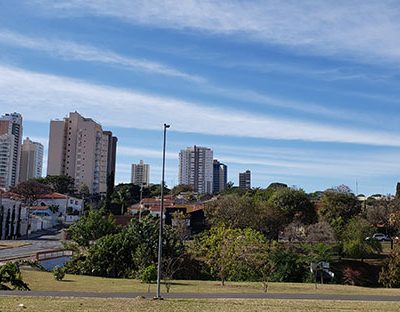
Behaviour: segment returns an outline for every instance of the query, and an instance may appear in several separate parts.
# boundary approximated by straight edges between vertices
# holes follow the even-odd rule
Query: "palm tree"
[[[115,195],[112,201],[112,203],[116,204],[121,206],[121,215],[125,214],[124,213],[124,209],[131,195],[128,189],[124,188],[121,188],[115,192]]]

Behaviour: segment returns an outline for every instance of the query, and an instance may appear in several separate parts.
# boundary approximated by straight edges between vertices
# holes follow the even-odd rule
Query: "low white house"
[[[84,206],[83,200],[70,196],[58,193],[51,193],[49,194],[42,195],[36,200],[35,206],[41,206],[56,207],[58,212],[59,216],[72,215],[80,215],[83,210]]]
[[[7,192],[0,194],[0,240],[5,239],[14,239],[27,234],[28,222],[29,224],[29,233],[40,230],[52,228],[60,222],[70,224],[78,220],[83,208],[83,200],[74,197],[56,193],[41,195],[31,207],[28,216],[28,208],[23,205],[17,194]]]

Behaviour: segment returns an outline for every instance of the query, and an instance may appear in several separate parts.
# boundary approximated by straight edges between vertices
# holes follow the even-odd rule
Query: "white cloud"
[[[85,115],[96,119],[103,124],[131,128],[159,130],[164,122],[171,123],[171,131],[198,133],[215,135],[290,140],[298,140],[328,142],[354,143],[374,145],[400,146],[397,133],[360,129],[340,127],[324,124],[280,117],[276,118],[271,116],[224,108],[211,107],[191,102],[183,101],[175,98],[156,96],[134,91],[99,85],[92,84],[82,81],[45,74],[41,74],[14,68],[0,66],[0,106],[5,107],[13,107],[24,115],[26,120],[47,121],[56,117],[60,118],[70,111],[76,110]]]
[[[199,76],[189,74],[167,65],[143,59],[138,59],[121,55],[110,51],[97,48],[93,46],[80,44],[70,41],[65,41],[54,39],[49,39],[30,37],[6,30],[0,30],[0,44],[4,44],[14,46],[45,52],[55,56],[70,60],[75,60],[89,62],[93,62],[123,66],[124,69],[143,71],[161,75],[180,78],[202,83],[206,80]]]
[[[146,71],[157,74],[182,78],[201,83],[200,91],[221,96],[235,100],[257,103],[272,107],[279,107],[286,108],[314,115],[325,116],[342,120],[360,121],[373,125],[378,123],[376,116],[372,117],[368,114],[341,109],[342,110],[334,109],[316,103],[293,101],[279,98],[251,90],[226,88],[217,86],[213,83],[207,83],[206,79],[196,75],[192,75],[167,66],[162,64],[149,61],[125,57],[110,51],[87,45],[82,45],[74,42],[25,36],[8,30],[0,29],[0,44],[3,44],[41,51],[44,51],[52,55],[70,60],[77,60],[81,61],[102,63],[112,65],[120,65],[126,68],[135,70]],[[288,70],[304,72],[304,70],[295,69],[286,65],[282,65],[282,70]],[[261,63],[254,67],[258,69],[262,68]],[[281,66],[275,65],[276,69]],[[397,119],[392,121],[397,123]]]
[[[243,39],[248,38],[268,44],[275,44],[291,48],[297,52],[334,56],[342,56],[375,63],[385,61],[400,63],[400,16],[399,3],[395,1],[367,1],[363,0],[349,1],[344,0],[334,1],[289,1],[272,0],[268,1],[232,1],[190,0],[186,1],[170,0],[163,1],[151,0],[143,1],[121,0],[68,0],[61,2],[40,0],[35,3],[41,3],[44,10],[51,8],[58,10],[58,14],[72,15],[77,14],[90,14],[116,17],[133,23],[158,27],[178,29],[193,29],[217,34],[238,35]]]

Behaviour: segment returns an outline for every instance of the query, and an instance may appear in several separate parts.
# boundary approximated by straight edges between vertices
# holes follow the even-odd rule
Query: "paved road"
[[[18,242],[25,242],[30,244],[28,245],[19,247],[4,249],[0,250],[0,262],[3,262],[9,259],[29,257],[35,255],[40,251],[45,251],[62,248],[62,245],[60,240],[61,236],[61,232],[60,229],[50,229],[52,230],[43,231],[39,233],[30,235],[32,239],[28,240],[18,240]]]
[[[359,295],[346,295],[324,294],[302,294],[296,293],[292,294],[276,293],[193,293],[163,293],[161,297],[175,299],[181,298],[186,299],[262,299],[305,300],[328,300],[351,301],[400,301],[400,296]],[[145,293],[139,292],[135,293],[123,292],[87,292],[57,291],[0,291],[0,296],[15,296],[22,297],[26,296],[37,297],[71,297],[110,298],[134,298],[138,297],[153,298],[155,293]]]

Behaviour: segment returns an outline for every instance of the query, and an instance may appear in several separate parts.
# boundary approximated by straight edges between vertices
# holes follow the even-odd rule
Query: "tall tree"
[[[302,190],[298,190],[290,188],[278,188],[274,194],[269,198],[268,203],[273,206],[277,209],[285,216],[286,220],[286,224],[293,222],[298,222],[306,224],[314,223],[317,219],[315,208],[313,204],[309,199],[306,193]]]
[[[74,180],[72,177],[65,175],[60,175],[56,176],[48,176],[44,178],[36,178],[35,180],[40,183],[48,185],[55,192],[63,194],[73,194],[74,192]]]
[[[355,216],[361,212],[361,205],[359,201],[355,195],[351,193],[347,192],[341,192],[333,190],[327,190],[322,197],[319,202],[319,214],[322,220],[327,222],[331,224],[336,230],[336,234],[340,234],[342,230],[344,225],[354,216]]]
[[[365,257],[378,252],[378,253],[382,251],[381,243],[374,239],[367,239],[367,237],[371,237],[374,232],[374,228],[370,224],[368,221],[360,217],[355,217],[350,220],[341,236],[343,243],[343,251],[346,256],[354,258],[361,258],[362,261]]]
[[[23,203],[29,207],[30,207],[36,203],[38,199],[41,195],[48,194],[51,190],[51,189],[48,185],[40,183],[34,180],[31,180],[19,183],[16,187],[12,188],[11,191],[12,192],[19,195],[22,200]]]
[[[131,199],[131,194],[128,188],[118,188],[114,193],[113,200],[112,198],[112,203],[117,204],[121,208],[120,212],[122,216],[125,212],[125,209]]]

